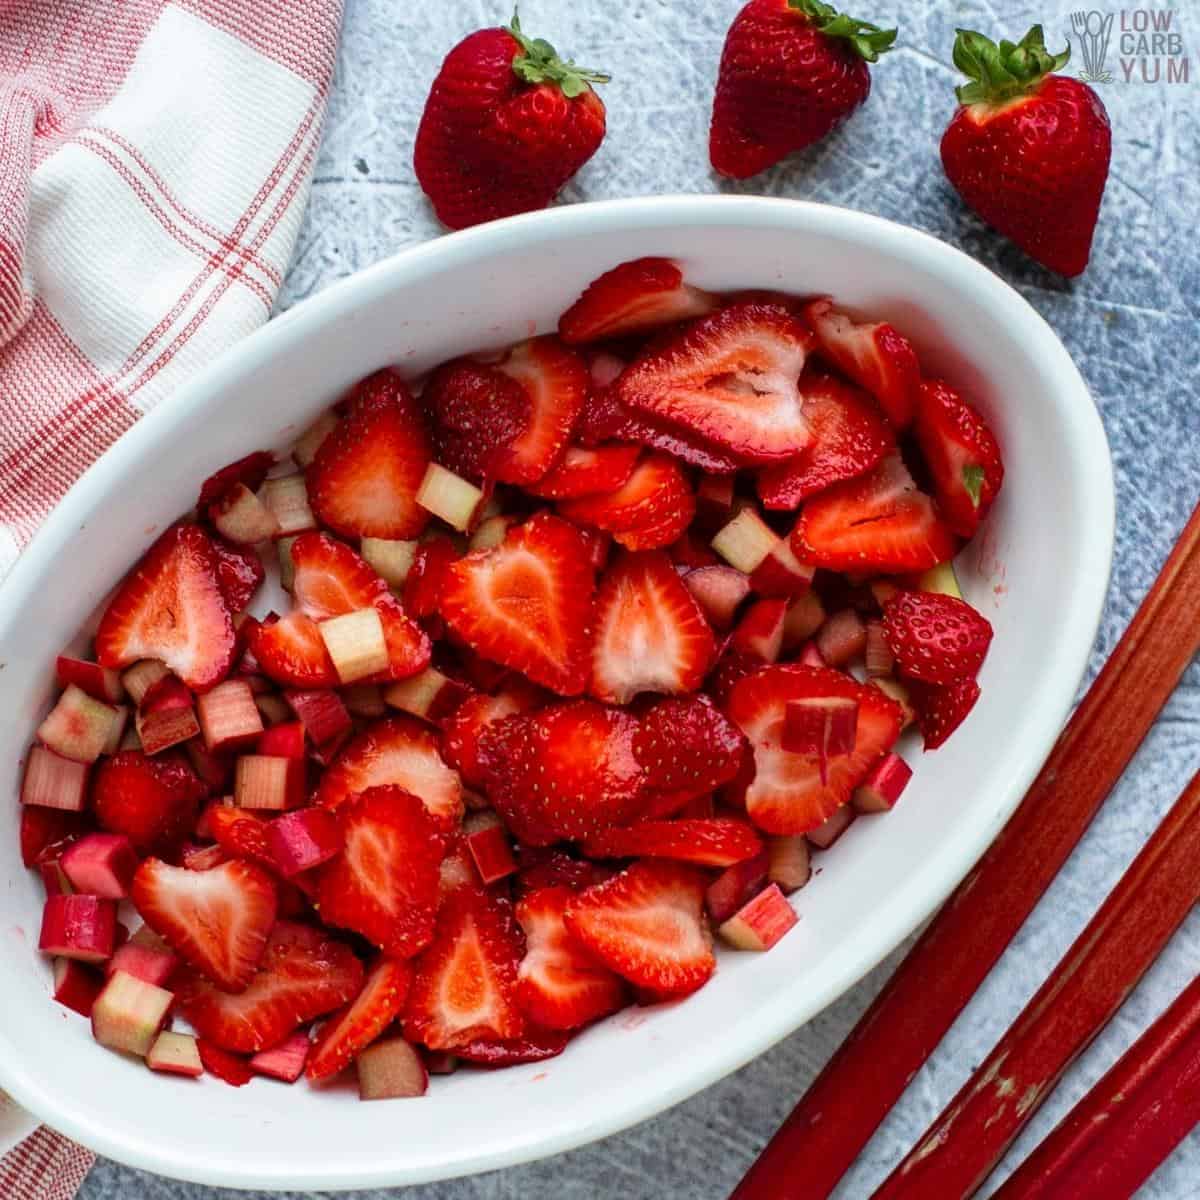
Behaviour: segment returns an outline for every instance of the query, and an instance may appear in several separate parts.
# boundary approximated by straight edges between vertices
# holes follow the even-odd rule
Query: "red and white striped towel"
[[[79,474],[146,411],[169,398],[182,379],[267,319],[288,262],[303,211],[334,64],[343,0],[4,0],[0,4],[0,576]],[[42,1128],[0,1160],[0,1196],[7,1200],[70,1200],[91,1163],[91,1154]]]

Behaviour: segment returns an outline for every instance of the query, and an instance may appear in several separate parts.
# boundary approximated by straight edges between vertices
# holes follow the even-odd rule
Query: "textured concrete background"
[[[920,227],[965,249],[1017,286],[1055,328],[1081,367],[1102,410],[1117,467],[1118,539],[1113,585],[1091,671],[1117,640],[1200,493],[1200,255],[1195,228],[1200,206],[1200,2],[1171,4],[1190,62],[1190,84],[1142,83],[1140,65],[1124,83],[1115,34],[1108,58],[1116,80],[1100,89],[1114,126],[1114,159],[1091,266],[1083,279],[1065,285],[989,234],[959,203],[941,174],[936,144],[953,106],[950,50],[956,25],[1016,38],[1040,18],[1052,47],[1061,46],[1070,8],[953,0],[904,5],[865,0],[852,10],[883,24],[901,20],[901,46],[877,67],[870,102],[838,136],[737,190],[811,199],[862,209]],[[441,57],[466,32],[508,17],[503,4],[470,0],[403,5],[384,0],[348,0],[338,79],[308,217],[281,303],[285,306],[398,249],[439,233],[411,173],[412,138],[427,89]],[[525,0],[523,24],[589,65],[610,69],[608,138],[562,200],[719,190],[705,156],[708,109],[723,35],[739,0]],[[620,1136],[532,1166],[408,1191],[411,1200],[563,1200],[618,1196],[626,1200],[724,1197],[899,959],[897,954],[815,1021],[736,1074],[673,1110]],[[1200,667],[1194,664],[1130,771],[1033,918],[838,1192],[842,1200],[864,1199],[985,1054],[1100,902],[1200,760]],[[1192,976],[1200,962],[1200,916],[1193,916],[1109,1028],[1070,1073],[996,1177],[1011,1169]],[[238,1194],[179,1184],[100,1162],[79,1193],[84,1200],[230,1200]],[[1158,1200],[1200,1196],[1200,1136],[1193,1136],[1157,1174],[1144,1193]]]

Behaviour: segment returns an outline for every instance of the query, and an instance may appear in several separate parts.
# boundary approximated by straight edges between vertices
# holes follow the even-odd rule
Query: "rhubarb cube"
[[[854,807],[845,803],[820,825],[808,831],[806,836],[811,844],[821,850],[828,850],[838,840],[853,821],[856,815]]]
[[[158,1034],[146,1056],[146,1063],[150,1070],[196,1078],[204,1074],[196,1039],[190,1035],[168,1031],[164,1031]]]
[[[778,536],[752,507],[743,507],[716,535],[711,543],[713,549],[732,566],[748,576],[754,572],[772,551],[780,540]]]
[[[810,846],[805,836],[799,834],[774,836],[767,839],[767,848],[769,859],[767,877],[770,882],[778,885],[785,894],[793,892],[804,886],[811,877],[811,861]]]
[[[96,1000],[91,1013],[93,1037],[100,1043],[111,1049],[144,1057],[149,1053],[168,1015],[174,998],[170,992],[120,971],[109,978]]]
[[[317,453],[327,436],[338,425],[338,417],[331,411],[326,411],[315,420],[292,446],[292,457],[302,469],[307,468],[315,459]]]
[[[797,923],[797,917],[778,885],[772,884],[751,899],[733,916],[719,926],[718,932],[725,941],[739,949],[759,951],[769,950],[790,929]]]
[[[912,770],[902,757],[895,753],[889,753],[876,764],[862,784],[855,791],[852,798],[853,807],[859,812],[870,813],[891,811],[912,776]]]
[[[159,660],[147,659],[133,664],[121,676],[121,682],[135,705],[139,705],[152,688],[170,673],[167,667]]]
[[[747,901],[766,886],[770,861],[768,849],[764,847],[758,854],[728,867],[707,887],[705,894],[705,903],[710,917],[715,924],[719,925],[737,913]]]
[[[290,721],[270,727],[263,732],[258,741],[257,752],[260,756],[304,759],[306,752],[306,744],[305,727],[300,721]]]
[[[239,758],[236,763],[234,793],[235,803],[240,807],[250,809],[284,810],[296,807],[304,801],[305,767],[302,761],[290,758],[280,758],[257,755],[247,755]]]
[[[517,865],[511,846],[503,825],[492,813],[480,813],[468,818],[466,843],[483,884],[488,885],[515,872]]]
[[[867,631],[862,618],[851,608],[836,613],[827,620],[816,635],[816,645],[826,663],[831,666],[840,667],[863,656],[866,647]]]
[[[750,581],[753,589],[759,596],[792,598],[806,593],[810,590],[815,573],[815,567],[799,562],[786,539],[777,538],[775,544],[751,574]]]
[[[341,828],[333,816],[324,809],[314,807],[287,813],[270,822],[266,830],[268,845],[282,875],[287,879],[319,865],[333,857],[341,850],[343,842]]]
[[[87,804],[88,765],[64,758],[41,746],[32,746],[29,752],[22,781],[21,804],[81,813]]]
[[[866,625],[865,664],[867,675],[873,678],[886,677],[892,673],[894,666],[894,658],[887,644],[882,620],[872,618]]]
[[[692,570],[683,576],[683,582],[696,600],[710,623],[720,632],[732,628],[737,610],[750,591],[750,579],[741,572],[729,566],[706,566]]]
[[[341,683],[352,683],[385,670],[390,662],[380,615],[373,607],[358,610],[320,622],[318,628]]]
[[[157,946],[145,944],[134,938],[117,948],[112,957],[105,965],[105,975],[110,976],[118,971],[123,971],[137,979],[160,987],[164,986],[179,963],[176,954],[163,944]]]
[[[118,671],[102,667],[98,663],[75,659],[61,654],[56,661],[56,676],[60,687],[64,689],[74,684],[96,700],[112,704],[118,703],[125,698],[125,690]]]
[[[778,598],[759,600],[749,608],[730,636],[729,649],[766,663],[776,662],[782,649],[783,627],[787,609],[787,600]]]
[[[419,1052],[401,1037],[389,1037],[377,1042],[360,1053],[356,1061],[360,1098],[364,1100],[417,1097],[425,1094],[428,1086],[428,1073]]]
[[[419,543],[414,540],[393,540],[363,537],[360,543],[360,555],[393,589],[402,587],[413,564]]]
[[[201,733],[191,693],[182,682],[169,674],[153,685],[142,698],[135,721],[135,725],[144,753],[151,756],[196,737]]]
[[[304,475],[293,474],[269,479],[264,482],[258,496],[265,508],[273,514],[278,526],[276,536],[290,536],[316,528],[316,520],[309,504]]]
[[[78,960],[60,957],[55,959],[53,966],[53,999],[83,1016],[90,1017],[96,999],[104,985],[104,980],[96,971]]]
[[[229,541],[238,545],[253,545],[267,540],[277,535],[281,529],[276,515],[258,496],[242,483],[236,483],[221,499],[210,507],[209,516],[218,532]]]
[[[386,704],[436,724],[440,723],[450,716],[471,692],[466,686],[448,677],[432,666],[416,675],[390,685],[382,694]]]
[[[186,869],[194,871],[206,871],[218,866],[229,858],[219,845],[201,846],[189,843],[182,846],[180,850],[180,862]]]
[[[328,690],[288,690],[283,693],[283,698],[301,722],[311,741],[316,745],[323,745],[345,733],[351,726],[351,717],[341,698],[336,692]]]
[[[256,742],[264,727],[250,687],[244,680],[229,679],[198,698],[196,704],[200,728],[206,748],[212,752],[240,749]]]
[[[89,833],[65,850],[61,858],[61,868],[76,891],[111,900],[118,900],[128,897],[134,874],[140,862],[129,837],[107,833]]]
[[[480,489],[436,463],[430,463],[416,494],[417,503],[459,531],[467,531],[484,496]]]
[[[492,549],[503,541],[510,527],[516,523],[516,518],[508,515],[498,514],[489,517],[481,522],[469,539],[468,547],[469,551]]]
[[[826,615],[822,602],[816,593],[809,591],[795,599],[789,607],[784,620],[783,641],[783,650],[790,653],[799,649],[807,639],[813,636],[825,621]]]
[[[103,962],[113,954],[116,934],[116,902],[91,895],[50,895],[45,904],[38,948],[46,954],[93,963]]]
[[[95,699],[78,686],[69,685],[59,698],[54,708],[43,721],[38,730],[38,738],[44,745],[64,757],[83,763],[93,763],[102,753],[110,752],[120,738],[124,723],[122,710]]]
[[[294,1083],[302,1074],[310,1049],[311,1044],[307,1034],[302,1031],[293,1034],[282,1043],[270,1049],[255,1054],[249,1061],[250,1068],[257,1074],[277,1079],[287,1083]]]

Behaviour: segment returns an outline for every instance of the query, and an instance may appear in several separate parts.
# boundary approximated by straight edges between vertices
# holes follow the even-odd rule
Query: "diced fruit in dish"
[[[109,976],[119,969],[146,982],[165,987],[179,963],[178,957],[160,940],[159,945],[149,945],[135,938],[118,947],[105,966],[105,975]]]
[[[853,794],[852,802],[857,811],[866,813],[890,811],[895,805],[912,776],[912,770],[900,755],[890,753],[880,760]]]
[[[76,891],[112,900],[118,900],[127,897],[139,859],[127,836],[104,833],[92,833],[86,835],[65,850],[60,860],[62,869]]]
[[[208,515],[215,529],[225,538],[236,545],[253,545],[275,537],[281,533],[281,523],[275,512],[253,491],[242,483],[236,483],[228,493],[209,508]]]
[[[49,895],[44,908],[38,949],[49,955],[92,963],[102,962],[113,953],[116,928],[116,906],[114,901],[90,895]]]
[[[866,638],[864,650],[865,669],[869,678],[880,678],[890,676],[895,668],[895,660],[888,646],[882,620],[873,619],[866,622]]]
[[[696,600],[709,623],[718,631],[726,631],[732,626],[738,609],[750,591],[750,582],[747,576],[732,567],[720,566],[704,566],[688,572],[681,579]]]
[[[307,808],[285,813],[269,823],[266,832],[269,846],[281,875],[288,878],[321,865],[339,853],[343,844],[342,830],[337,820],[326,810],[319,808]]]
[[[559,319],[559,335],[570,344],[585,343],[645,332],[667,324],[706,315],[719,305],[715,296],[685,283],[681,269],[670,259],[647,257],[620,264],[593,280],[580,297]]]
[[[34,745],[29,750],[22,782],[21,801],[23,805],[69,812],[82,812],[87,802],[88,765],[64,758],[41,746]]]
[[[751,575],[768,557],[779,541],[778,535],[768,526],[752,506],[746,506],[736,513],[728,523],[719,530],[712,540],[713,549],[730,565],[746,575]]]
[[[817,757],[822,786],[828,784],[828,768],[831,760],[849,755],[855,749],[859,710],[858,700],[848,696],[805,697],[787,702],[781,744],[786,752]]]
[[[244,680],[230,679],[197,698],[196,707],[200,730],[208,751],[217,752],[241,749],[256,742],[263,731],[263,723],[249,686]]]
[[[466,844],[480,878],[486,886],[515,872],[517,865],[503,822],[493,813],[470,814],[466,828]]]
[[[373,1100],[417,1097],[424,1095],[428,1087],[428,1072],[421,1056],[414,1047],[401,1037],[395,1036],[383,1040],[363,1051],[356,1061],[360,1100]]]
[[[696,322],[670,340],[645,353],[622,373],[616,384],[619,400],[633,409],[684,428],[732,452],[748,464],[777,461],[798,454],[810,441],[798,384],[812,341],[812,334],[783,307],[751,303],[734,304]]]
[[[757,601],[747,609],[729,639],[728,648],[733,652],[764,663],[776,662],[781,654],[788,606],[788,600],[781,598],[772,598]]]
[[[404,540],[363,537],[360,544],[360,552],[364,560],[393,588],[402,588],[416,554],[419,543],[414,540]]]
[[[157,755],[164,750],[191,740],[200,734],[193,696],[181,681],[172,676],[166,676],[152,687],[142,699],[135,720],[135,727],[142,750],[149,756]]]
[[[140,706],[144,698],[160,681],[169,676],[170,672],[164,664],[154,659],[143,659],[131,666],[120,675],[122,684],[135,705]]]
[[[128,711],[96,700],[78,686],[69,685],[38,729],[38,737],[45,746],[64,757],[85,763],[92,763],[103,753],[111,753],[115,742],[119,741]]]
[[[440,518],[456,530],[465,531],[470,527],[483,498],[483,491],[436,463],[430,463],[417,491],[416,502],[432,514]]]
[[[274,757],[262,755],[243,755],[237,759],[234,789],[235,804],[244,809],[282,811],[296,807],[304,799],[305,769],[303,761],[288,757]]]
[[[845,609],[832,615],[822,625],[815,636],[815,644],[825,665],[842,667],[865,656],[867,644],[867,626],[858,613],[851,609]]]
[[[727,867],[756,856],[762,848],[762,841],[747,822],[733,818],[720,817],[709,819],[652,820],[639,822],[628,827],[609,829],[592,835],[583,841],[583,851],[589,858],[663,858],[690,862],[713,867]]]
[[[250,1069],[256,1074],[270,1077],[292,1084],[303,1074],[310,1049],[310,1041],[307,1033],[298,1032],[291,1035],[278,1045],[253,1055],[249,1062]]]
[[[67,958],[56,958],[53,967],[53,997],[59,1003],[85,1017],[90,1018],[95,1001],[104,986],[104,978],[91,968],[78,960]]]
[[[342,698],[338,693],[324,690],[311,690],[289,689],[283,693],[283,698],[302,724],[304,731],[315,745],[325,745],[349,731],[352,726],[350,715]],[[266,753],[259,745],[260,753]]]
[[[310,1080],[319,1081],[335,1076],[385,1032],[388,1027],[402,1015],[412,978],[411,964],[381,955],[368,971],[360,992],[349,1004],[327,1020],[314,1041],[304,1072]]]
[[[718,925],[730,918],[749,900],[766,886],[770,859],[769,849],[765,846],[752,856],[726,867],[707,888],[705,894],[705,906],[711,920]]]
[[[975,678],[965,678],[946,685],[931,685],[910,681],[908,688],[918,728],[922,734],[925,750],[931,750],[940,747],[969,715],[980,695],[980,686]]]
[[[191,1077],[200,1077],[204,1070],[195,1038],[186,1034],[168,1031],[164,1031],[158,1034],[146,1056],[147,1066],[154,1071]]]
[[[769,858],[767,877],[770,882],[778,885],[786,895],[805,886],[811,876],[811,863],[810,844],[803,834],[773,836],[767,839],[767,850]]]
[[[595,626],[590,693],[610,703],[625,704],[642,692],[677,694],[695,691],[707,673],[716,653],[714,636],[700,608],[663,551],[621,555],[601,579],[595,602]]]
[[[362,609],[323,621],[317,627],[340,682],[346,684],[356,682],[385,671],[389,664],[388,649],[380,616],[374,607]]]
[[[326,688],[336,686],[340,681],[326,647],[319,624],[300,611],[294,611],[277,620],[247,623],[247,645],[263,672],[278,683],[297,688]]]
[[[811,586],[815,575],[815,569],[812,565],[800,562],[786,539],[779,538],[751,576],[751,587],[759,596],[791,598],[807,593]]]
[[[442,725],[472,693],[469,688],[432,667],[424,671],[407,679],[390,685],[383,694],[384,701],[389,706],[423,719],[435,725]]]
[[[120,703],[125,697],[125,689],[118,671],[102,667],[97,663],[59,655],[56,661],[56,676],[59,686],[65,689],[76,686],[95,699],[111,704]]]
[[[991,642],[991,624],[963,600],[942,594],[901,591],[884,608],[884,635],[899,672],[909,678],[932,684],[946,684],[973,677],[978,673]]]
[[[646,860],[635,863],[619,875],[572,897],[564,912],[567,927],[597,959],[636,986],[661,995],[684,995],[701,987],[716,967],[703,908],[705,876],[694,867],[665,861]]]
[[[839,839],[855,818],[856,810],[850,805],[844,805],[818,826],[808,831],[806,836],[811,844],[819,849],[828,849]]]
[[[216,557],[210,537],[197,525],[178,524],[162,535],[121,585],[101,619],[96,635],[97,658],[102,666],[119,669],[146,657],[160,660],[190,688],[202,691],[220,681],[230,668],[236,644],[230,616],[216,578]]]
[[[111,1049],[143,1057],[149,1054],[169,1013],[174,997],[171,992],[133,977],[123,972],[117,972],[108,979],[93,1005],[91,1016],[93,1037],[100,1043]]]
[[[778,886],[773,883],[743,905],[738,912],[720,925],[718,931],[723,940],[740,950],[767,951],[797,923],[797,917]]]

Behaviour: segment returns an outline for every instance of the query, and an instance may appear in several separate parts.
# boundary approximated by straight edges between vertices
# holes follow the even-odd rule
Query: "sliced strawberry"
[[[907,686],[916,714],[916,721],[923,738],[925,751],[932,750],[941,746],[967,717],[980,697],[980,686],[974,678],[967,678],[945,685],[932,685],[910,682]]]
[[[833,570],[867,574],[923,571],[954,556],[957,546],[954,535],[938,516],[931,499],[918,489],[898,454],[892,454],[866,475],[834,485],[806,502],[791,536],[791,548],[799,560]]]
[[[206,690],[221,680],[231,669],[235,648],[235,634],[217,578],[217,561],[211,537],[195,524],[179,524],[171,527],[157,540],[131,574],[123,581],[102,617],[95,637],[96,656],[102,666],[119,669],[145,657],[160,660],[193,690]]]
[[[929,592],[899,591],[885,606],[883,612],[884,637],[898,669],[905,677],[933,684],[945,684],[976,676],[985,658],[993,633],[990,623],[970,605],[957,597]]]
[[[162,937],[185,961],[226,992],[241,992],[249,983],[262,956],[277,912],[276,890],[270,877],[256,866],[233,860],[202,872],[171,866],[151,857],[140,864],[132,883],[131,898],[145,924]]]
[[[335,532],[350,537],[367,536],[386,539],[414,539],[426,525],[430,514],[415,501],[416,494],[431,458],[431,446],[420,407],[403,381],[392,371],[384,369],[362,380],[349,394],[349,411],[322,442],[307,473],[308,500],[319,522]]]
[[[529,711],[536,706],[536,700],[527,692],[513,689],[502,692],[495,696],[477,693],[467,698],[443,724],[441,745],[443,758],[450,766],[458,771],[464,783],[473,788],[485,787],[486,776],[479,758],[479,742],[485,729],[493,722],[516,713]]]
[[[415,719],[403,715],[377,720],[349,741],[340,751],[323,774],[316,795],[316,802],[336,811],[354,794],[373,788],[393,785],[420,798],[438,830],[449,833],[458,823],[464,811],[461,782],[456,772],[447,766],[440,753],[437,732]]]
[[[194,1027],[199,1036],[228,1051],[249,1055],[277,1045],[297,1028],[345,1004],[357,994],[363,983],[363,967],[350,949],[319,930],[289,921],[278,921],[271,931],[261,962],[248,987],[236,995],[222,991],[193,972],[186,973],[177,994],[180,1013]],[[199,879],[210,873],[191,873]]]
[[[404,582],[403,595],[405,608],[416,620],[434,616],[438,613],[448,567],[461,556],[452,539],[443,534],[431,536],[418,547],[408,574]]]
[[[586,839],[581,849],[589,858],[662,858],[695,863],[702,866],[727,867],[753,857],[763,849],[762,840],[747,822],[729,817],[643,821],[627,827],[605,830]]]
[[[249,811],[232,805],[213,804],[205,814],[209,831],[219,847],[230,857],[244,860],[265,868],[275,874],[279,871],[278,861],[272,851],[267,830],[269,822]]]
[[[542,480],[526,488],[530,494],[549,499],[567,499],[612,492],[622,487],[632,473],[641,449],[636,445],[614,443],[602,445],[593,449],[569,446],[556,466]]]
[[[709,793],[734,777],[746,747],[745,737],[707,696],[696,695],[690,697],[664,700],[657,703],[644,714],[634,738],[633,747],[635,756],[645,772],[647,784],[660,792],[683,791],[698,795]]]
[[[468,359],[458,359],[440,366],[431,376],[422,394],[422,401],[433,417],[438,461],[463,478],[495,480],[510,465],[513,445],[529,425],[532,409],[531,397],[521,383],[491,366]]]
[[[21,808],[19,839],[23,865],[29,867],[56,859],[64,845],[77,834],[83,832],[87,827],[84,813],[24,804]]]
[[[325,1022],[314,1042],[305,1066],[305,1073],[312,1082],[328,1079],[342,1071],[359,1053],[378,1038],[402,1012],[412,978],[412,969],[409,963],[381,956],[368,971],[362,989],[352,1002]]]
[[[500,1069],[518,1065],[544,1061],[562,1053],[570,1039],[570,1033],[544,1029],[528,1026],[520,1037],[508,1039],[475,1038],[455,1048],[454,1056],[483,1069]]]
[[[834,484],[863,474],[875,466],[896,444],[888,423],[867,394],[830,376],[808,375],[802,381],[804,416],[812,433],[813,442],[795,458],[760,470],[757,481],[758,492],[766,509],[793,510],[807,497]]]
[[[548,1029],[570,1030],[590,1023],[622,1008],[628,1000],[625,986],[620,977],[601,965],[587,952],[565,926],[563,913],[576,892],[567,887],[559,885],[528,893],[516,904],[516,918],[526,936],[526,953],[519,966],[517,1000],[524,1013],[533,1022]]]
[[[205,1071],[231,1086],[240,1087],[250,1082],[255,1075],[245,1058],[229,1053],[203,1037],[196,1039],[197,1050]]]
[[[637,862],[617,876],[574,896],[565,909],[566,926],[596,958],[639,988],[650,989],[661,995],[683,995],[698,989],[716,969],[703,906],[706,878],[697,868],[666,861],[646,860]]]
[[[611,868],[576,857],[559,848],[521,846],[517,847],[519,868],[517,878],[518,894],[522,895],[545,888],[565,887],[571,891],[579,891],[612,877],[615,872]]]
[[[587,699],[549,706],[534,713],[507,717],[488,726],[480,741],[480,760],[487,778],[486,792],[517,837],[533,845],[544,845],[556,840],[583,837],[597,830],[632,819],[640,811],[642,771],[632,752],[637,720],[624,710],[607,708]]]
[[[251,546],[236,546],[222,538],[214,536],[212,542],[216,566],[216,576],[218,587],[230,613],[235,614],[245,611],[265,578],[265,568],[257,551]]]
[[[559,319],[559,335],[569,344],[587,343],[651,330],[660,326],[705,315],[713,311],[719,303],[715,296],[685,283],[679,266],[670,259],[647,257],[622,263],[593,280],[574,304]]]
[[[565,695],[579,694],[586,685],[592,596],[594,580],[588,548],[573,526],[547,513],[538,513],[523,525],[509,529],[500,545],[471,553],[447,567],[441,612],[450,630],[475,651]]]
[[[764,669],[765,664],[758,658],[742,653],[725,651],[722,655],[705,684],[705,689],[709,696],[724,710],[734,686],[743,678]]]
[[[236,485],[241,484],[255,492],[262,484],[275,461],[273,455],[266,451],[257,451],[220,469],[203,482],[196,507],[202,513],[229,493]]]
[[[739,778],[735,786],[740,793],[744,782],[744,806],[752,821],[766,832],[781,834],[803,833],[818,826],[846,803],[877,760],[894,745],[901,729],[900,707],[877,688],[859,683],[843,673],[827,668],[790,665],[768,667],[747,677],[734,686],[727,705],[728,716],[745,732],[753,749],[755,768],[752,781]],[[825,697],[847,697],[860,705],[854,752],[828,761],[826,783],[822,783],[820,762],[816,754],[794,754],[781,749],[788,701]]]
[[[344,839],[344,851],[317,870],[318,894],[317,906],[325,923],[356,931],[380,947],[387,955],[406,959],[422,950],[432,936],[437,907],[439,872],[445,846],[437,827],[419,798],[395,786],[372,787],[349,800],[336,811]]]
[[[1003,483],[1004,471],[998,442],[978,411],[945,382],[925,380],[917,390],[916,438],[930,472],[939,506],[951,528],[962,537],[971,538],[990,509]]]
[[[624,704],[643,691],[677,694],[694,691],[707,673],[716,653],[715,638],[700,608],[663,550],[623,555],[606,572],[598,588],[595,605],[595,638],[592,651],[590,693],[607,702]]]
[[[127,835],[139,853],[166,849],[186,837],[195,822],[197,806],[205,794],[205,787],[185,761],[175,753],[160,754],[151,758],[138,751],[120,751],[100,763],[93,778],[91,803],[97,822],[107,832]]]
[[[803,317],[815,334],[820,354],[846,376],[873,395],[896,428],[904,429],[912,422],[915,392],[919,379],[919,367],[916,354],[910,342],[889,323],[855,323],[851,317],[835,308],[831,299],[821,298],[808,303],[803,310]]]
[[[284,686],[303,688],[328,688],[337,686],[340,681],[315,621],[297,610],[273,622],[247,622],[245,628],[247,647],[263,673]]]
[[[508,903],[478,888],[463,886],[447,895],[438,916],[434,940],[417,961],[405,1008],[404,1036],[435,1050],[453,1050],[476,1039],[511,1039],[521,1036],[525,1025],[515,999],[520,945]]]
[[[558,506],[559,513],[568,520],[609,532],[619,544],[630,550],[648,550],[668,546],[679,538],[690,523],[695,513],[695,497],[682,471],[673,458],[651,452],[642,458],[627,481],[614,492],[562,501]]]
[[[637,411],[676,424],[751,463],[765,463],[791,458],[806,446],[811,438],[803,416],[798,381],[812,343],[810,332],[782,307],[750,303],[731,305],[693,324],[673,338],[643,354],[624,371],[615,384],[620,402]]]

